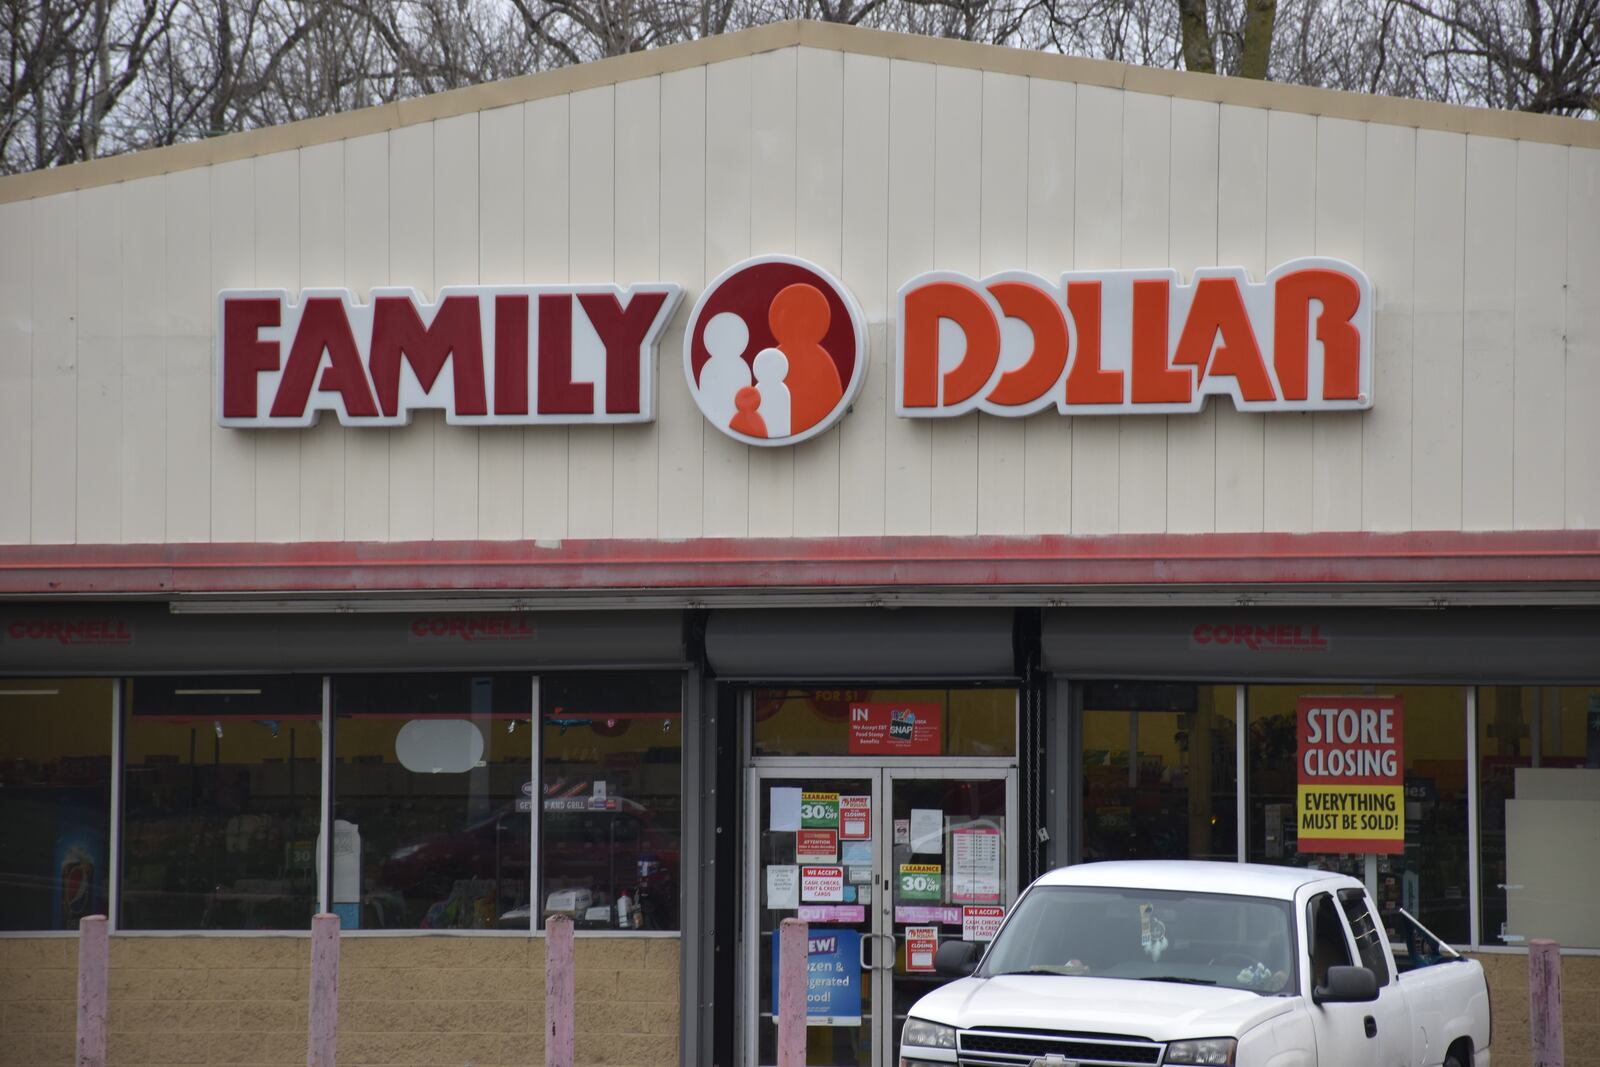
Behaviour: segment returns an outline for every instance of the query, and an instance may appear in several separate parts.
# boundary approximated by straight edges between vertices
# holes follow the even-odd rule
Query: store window
[[[143,677],[127,682],[124,797],[124,854],[119,923],[126,929],[307,929],[317,906],[315,847],[320,817],[321,775],[321,679],[296,676],[246,677]]]
[[[1085,860],[1146,858],[1236,860],[1237,782],[1236,687],[1141,683],[1097,683],[1084,687],[1082,715],[1083,855]]]
[[[533,766],[532,677],[524,673],[429,673],[334,677],[335,750],[331,899],[345,929],[529,929]]]
[[[100,679],[0,678],[0,931],[75,930],[81,917],[106,912],[114,681]]]
[[[926,689],[856,689],[780,688],[753,691],[754,753],[758,756],[939,756],[1008,757],[1016,755],[1017,690],[1009,688]]]
[[[1297,772],[1296,709],[1301,695],[1394,695],[1403,701],[1405,816],[1404,853],[1377,856],[1379,914],[1392,941],[1395,934],[1395,913],[1401,906],[1451,944],[1467,944],[1470,938],[1468,838],[1467,829],[1466,690],[1460,687],[1318,686],[1248,686],[1246,693],[1247,708],[1248,856],[1251,861],[1317,867],[1364,878],[1365,856],[1299,850],[1296,830]]]
[[[573,918],[580,929],[671,930],[678,929],[682,804],[682,679],[677,673],[550,674],[540,679],[542,789],[541,860],[542,915],[563,914]]]
[[[1550,938],[1570,948],[1600,948],[1600,909],[1595,906],[1593,886],[1600,877],[1600,687],[1485,687],[1477,690],[1482,904],[1481,937],[1485,945],[1525,945],[1530,938]]]

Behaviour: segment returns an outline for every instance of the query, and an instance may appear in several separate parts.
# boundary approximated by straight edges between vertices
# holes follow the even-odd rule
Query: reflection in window
[[[98,679],[0,679],[0,930],[76,929],[82,916],[106,912],[108,825],[110,801],[113,681]]]
[[[518,673],[485,674],[441,673],[336,677],[333,681],[335,749],[332,903],[345,929],[528,929],[532,777],[531,676]]]
[[[321,680],[315,677],[229,677],[138,678],[128,682],[121,924],[130,929],[306,929],[316,908],[315,841],[320,820]]]
[[[1015,756],[1017,690],[1005,688],[901,690],[788,688],[754,690],[754,753],[759,756]]]
[[[1600,909],[1595,909],[1593,888],[1600,869],[1600,687],[1485,687],[1477,690],[1480,792],[1482,943],[1524,945],[1529,938],[1551,938],[1568,947],[1600,948]]]
[[[1236,687],[1140,683],[1101,683],[1085,687],[1082,720],[1083,749],[1084,859],[1180,858],[1236,860]]]
[[[679,868],[681,821],[682,684],[676,674],[618,672],[604,675],[555,675],[541,677],[542,765],[541,863],[543,915],[567,914],[582,928],[676,930],[679,923]]]
[[[1396,933],[1396,912],[1401,906],[1452,943],[1465,944],[1470,939],[1467,840],[1466,691],[1457,687],[1312,685],[1247,687],[1249,857],[1250,861],[1308,866],[1364,877],[1364,855],[1298,851],[1296,827],[1297,773],[1296,707],[1301,695],[1396,695],[1403,699],[1406,817],[1404,854],[1377,856],[1379,917],[1392,941]]]

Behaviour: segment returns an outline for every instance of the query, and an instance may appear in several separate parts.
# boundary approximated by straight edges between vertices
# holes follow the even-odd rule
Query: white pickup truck
[[[959,978],[917,1001],[903,1025],[900,1067],[958,1064],[962,1067],[1121,1067],[1132,1064],[1267,1067],[1489,1067],[1490,1011],[1485,977],[1479,963],[1462,958],[1418,925],[1404,934],[1406,967],[1398,966],[1362,883],[1343,875],[1307,869],[1226,863],[1136,861],[1096,863],[1062,868],[1042,876],[1022,895],[986,952],[974,942],[945,942],[935,957],[939,972]]]

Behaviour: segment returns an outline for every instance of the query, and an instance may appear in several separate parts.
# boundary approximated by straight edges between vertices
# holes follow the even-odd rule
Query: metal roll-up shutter
[[[1045,611],[1042,637],[1045,668],[1068,678],[1132,678],[1195,681],[1374,681],[1497,684],[1585,684],[1600,681],[1600,610],[1572,608],[1473,608],[1435,609],[1065,609]]]
[[[1015,677],[1014,616],[1009,609],[842,608],[791,610],[729,610],[712,612],[706,630],[707,659],[718,678],[799,681],[888,680],[918,678],[955,679],[999,679]]]
[[[374,670],[527,669],[681,666],[686,660],[683,614],[679,612],[451,612],[423,613],[174,615],[161,604],[83,603],[68,605],[11,604],[0,606],[0,674],[97,674],[219,672],[324,672]]]

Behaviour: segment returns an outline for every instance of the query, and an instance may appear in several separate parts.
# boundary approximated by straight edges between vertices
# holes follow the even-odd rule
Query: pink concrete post
[[[340,920],[336,914],[320,913],[314,917],[312,926],[311,965],[309,997],[307,1067],[335,1067],[339,989]]]
[[[1552,940],[1532,939],[1529,945],[1530,1033],[1532,1052],[1532,1067],[1564,1067],[1564,1044],[1560,974],[1560,945]]]
[[[574,1060],[574,925],[571,918],[558,915],[548,918],[546,928],[546,996],[545,1067],[572,1067]]]
[[[107,917],[93,914],[80,920],[76,1054],[76,1067],[105,1067],[107,1052],[108,954],[109,945]]]
[[[806,1063],[806,1045],[809,938],[808,922],[790,917],[780,923],[780,935],[777,1015],[778,1019],[777,1067],[803,1067]]]

